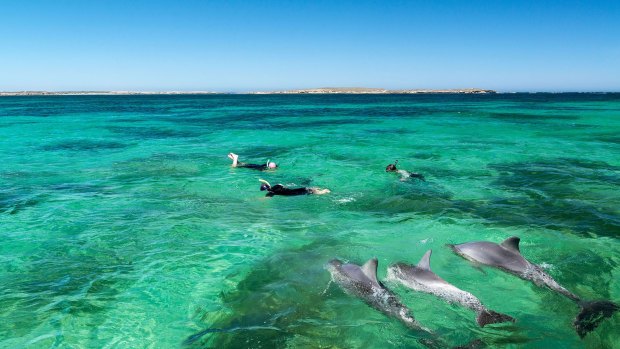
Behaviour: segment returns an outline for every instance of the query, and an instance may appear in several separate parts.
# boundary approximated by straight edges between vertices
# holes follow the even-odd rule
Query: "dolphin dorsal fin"
[[[432,250],[428,250],[421,259],[417,265],[418,268],[428,270],[430,271],[430,259],[432,252]]]
[[[377,275],[377,270],[378,262],[377,258],[373,258],[369,260],[361,267],[363,273],[373,282],[378,284]]]
[[[519,246],[520,238],[515,236],[508,238],[501,243],[501,246],[509,250],[511,250],[515,252],[520,253]]]

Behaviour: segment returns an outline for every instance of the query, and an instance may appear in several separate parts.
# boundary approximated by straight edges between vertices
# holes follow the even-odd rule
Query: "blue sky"
[[[3,0],[0,10],[0,91],[26,90],[194,90],[237,91],[338,86],[401,88],[453,88],[476,87],[508,91],[620,91],[620,1],[476,1],[233,1],[63,1]]]

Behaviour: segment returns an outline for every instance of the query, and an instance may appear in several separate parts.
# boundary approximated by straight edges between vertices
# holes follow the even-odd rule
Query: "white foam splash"
[[[355,201],[356,200],[352,197],[347,197],[349,198],[344,198],[336,200],[336,202],[341,203],[347,203]]]
[[[539,265],[539,266],[544,269],[547,270],[551,270],[555,267],[553,265],[545,262],[544,262]]]
[[[329,288],[333,281],[333,277],[332,279],[330,279],[325,288],[321,293],[321,295],[323,295],[327,294],[327,292]]]

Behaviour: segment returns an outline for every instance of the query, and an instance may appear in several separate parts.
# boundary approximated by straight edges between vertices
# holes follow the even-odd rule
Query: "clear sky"
[[[69,1],[1,0],[0,9],[0,91],[31,90],[193,90],[238,91],[337,86],[400,88],[454,88],[475,87],[509,91],[620,91],[620,1],[471,0],[449,1],[433,0],[413,1],[190,1],[129,0]]]

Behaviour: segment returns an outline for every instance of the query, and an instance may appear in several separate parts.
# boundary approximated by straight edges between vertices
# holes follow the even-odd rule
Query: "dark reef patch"
[[[426,160],[438,160],[441,158],[441,154],[437,153],[418,152],[411,155],[411,157],[415,159]]]
[[[548,199],[534,194],[527,197],[507,198],[498,198],[487,201],[473,208],[472,214],[494,224],[509,226],[526,226],[538,229],[548,229],[576,233],[585,237],[609,236],[617,238],[620,234],[620,217],[617,212],[610,209],[599,208],[591,204],[575,200],[557,199]]]
[[[545,114],[541,113],[505,112],[492,112],[487,114],[489,118],[502,120],[506,121],[517,122],[530,122],[534,121],[555,120],[576,120],[580,118],[574,115],[549,113]]]
[[[227,316],[212,324],[204,324],[209,328],[221,330],[218,332],[205,332],[190,337],[186,342],[192,348],[231,348],[244,347],[253,342],[257,348],[286,348],[287,341],[297,335],[302,335],[315,325],[303,319],[308,318],[317,319],[325,317],[321,311],[325,303],[321,292],[329,282],[329,276],[323,268],[325,262],[321,256],[326,249],[335,251],[342,242],[328,238],[296,249],[282,251],[271,256],[253,268],[245,278],[241,280],[234,291],[220,295],[223,302],[232,315]],[[293,273],[303,273],[303,278],[290,278]]]
[[[143,158],[137,158],[130,160],[117,163],[114,166],[114,171],[116,174],[113,178],[123,183],[139,181],[149,178],[153,179],[172,178],[185,178],[195,176],[199,171],[198,166],[194,163],[187,161],[183,161],[184,157],[178,154],[155,154],[151,156]]]
[[[254,161],[265,161],[269,158],[275,161],[275,159],[280,158],[284,158],[287,153],[291,152],[291,148],[282,146],[272,145],[267,146],[258,146],[244,147],[240,149],[238,154],[236,150],[232,151],[240,156],[240,161],[252,163]]]
[[[154,139],[177,138],[191,138],[200,136],[208,132],[201,132],[193,130],[178,130],[156,127],[121,126],[109,126],[105,128],[114,133],[131,137],[139,140],[142,139]]]
[[[123,143],[111,141],[98,140],[82,139],[77,139],[75,140],[69,140],[47,145],[41,147],[42,150],[49,151],[94,151],[107,150],[122,149],[128,147],[128,145]]]
[[[82,197],[91,196],[101,196],[110,194],[114,190],[109,187],[94,183],[68,182],[60,182],[52,183],[46,182],[29,185],[20,185],[16,184],[0,187],[0,213],[16,214],[30,207],[36,206],[52,198],[61,197],[68,194],[73,196],[78,195]],[[28,175],[32,173],[26,173],[24,176]]]
[[[288,122],[274,123],[272,127],[283,129],[302,129],[319,128],[333,126],[349,125],[360,124],[368,124],[373,120],[367,120],[356,118],[351,119],[342,119],[320,120],[309,121],[299,122]]]
[[[365,196],[352,203],[348,204],[347,208],[353,211],[361,211],[373,215],[390,217],[404,213],[408,213],[431,216],[461,218],[470,213],[474,205],[467,201],[453,199],[453,194],[443,187],[431,182],[424,182],[414,179],[403,182],[398,181],[395,176],[395,183],[391,185],[391,188],[386,188],[385,193]]]
[[[384,137],[392,134],[397,135],[411,135],[416,133],[417,132],[413,130],[409,130],[401,128],[385,128],[383,129],[380,128],[376,129],[370,129],[362,131],[364,132],[371,135],[376,135]]]
[[[44,189],[51,194],[57,193],[62,194],[68,194],[86,196],[103,196],[114,192],[111,187],[95,183],[69,182],[66,183],[60,183],[47,185]]]
[[[0,188],[0,214],[4,213],[11,214],[16,214],[25,209],[38,205],[43,199],[43,195],[37,195],[26,192],[18,191],[8,188]]]
[[[576,182],[583,183],[587,182],[597,185],[616,186],[620,184],[620,177],[615,166],[602,162],[568,158],[534,162],[498,164],[489,166],[499,172],[499,177],[493,184],[516,195],[509,198],[495,198],[475,207],[472,213],[491,222],[511,226],[527,226],[573,232],[587,237],[596,236],[605,236],[616,237],[620,236],[620,213],[603,200],[596,204],[581,199],[582,195],[571,185]]]
[[[409,105],[382,106],[378,107],[374,106],[350,108],[336,106],[330,107],[317,107],[313,105],[296,106],[292,107],[272,106],[266,105],[261,108],[254,108],[223,110],[218,111],[221,116],[215,116],[206,112],[200,114],[194,113],[188,113],[184,115],[166,116],[157,117],[158,120],[174,123],[218,129],[219,128],[255,129],[257,124],[264,128],[281,129],[290,129],[334,126],[352,124],[365,124],[374,123],[386,118],[404,118],[447,115],[444,110],[439,110],[423,106]],[[293,117],[297,121],[290,121]]]
[[[32,323],[43,323],[55,317],[59,313],[66,313],[81,316],[85,314],[99,313],[108,310],[111,304],[115,304],[117,295],[129,284],[122,278],[132,270],[132,265],[115,256],[113,251],[108,251],[107,257],[93,258],[85,255],[78,258],[73,254],[80,253],[74,250],[68,251],[71,242],[65,242],[64,246],[47,246],[47,250],[38,252],[38,258],[33,260],[29,265],[30,270],[2,286],[11,294],[27,294],[32,296],[25,298],[21,298],[16,296],[0,298],[0,309],[4,309],[2,316],[11,318],[12,322],[9,326],[15,335],[23,336],[30,332]],[[98,321],[93,317],[87,317],[93,326],[99,326],[106,319],[100,316]]]
[[[560,158],[556,159],[533,162],[497,164],[488,167],[500,173],[500,176],[496,184],[506,189],[519,191],[528,188],[545,191],[549,191],[551,196],[572,196],[575,190],[567,186],[574,181],[587,182],[596,182],[608,185],[611,184],[616,185],[620,184],[620,168],[601,161],[595,161],[572,158]]]
[[[581,136],[584,141],[597,141],[605,143],[610,143],[614,145],[620,145],[620,134],[618,133],[596,133],[585,136]]]

